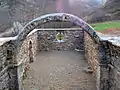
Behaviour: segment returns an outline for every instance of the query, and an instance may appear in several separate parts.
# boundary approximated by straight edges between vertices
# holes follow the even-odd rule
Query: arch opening
[[[69,22],[75,25],[80,27],[86,32],[97,42],[99,42],[100,38],[97,34],[95,30],[88,24],[78,17],[71,14],[63,13],[52,13],[54,14],[50,14],[44,15],[35,19],[27,24],[25,26],[21,31],[18,36],[18,41],[23,41],[27,36],[30,32],[37,28],[41,28],[42,25],[48,22],[57,21],[65,22]]]

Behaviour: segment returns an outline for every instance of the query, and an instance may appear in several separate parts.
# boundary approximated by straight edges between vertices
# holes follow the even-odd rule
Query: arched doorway
[[[32,35],[34,32],[39,31],[40,29],[43,29],[43,31],[46,31],[47,29],[44,28],[41,28],[42,25],[46,23],[53,22],[53,21],[57,21],[57,22],[69,22],[79,27],[81,27],[83,31],[85,31],[92,38],[92,40],[94,40],[95,42],[99,42],[99,37],[92,27],[82,20],[76,16],[70,14],[66,14],[66,13],[53,13],[53,14],[44,15],[45,15],[36,19],[35,19],[29,23],[22,29],[22,31],[19,33],[18,39],[17,39],[17,42],[20,42],[18,43],[18,48],[20,47],[22,47],[22,44],[23,42],[31,32]],[[71,64],[74,62],[72,61],[74,58],[78,57],[77,59],[74,60],[76,60],[79,61],[79,56],[76,56],[76,55],[72,57],[71,56],[74,55],[72,53],[65,54],[65,53],[64,54],[61,54],[61,56],[59,57],[59,60],[58,57],[53,57],[59,55],[59,53],[57,54],[57,52],[53,53],[53,56],[51,57],[51,56],[49,56],[50,53],[47,56],[45,55],[39,54],[42,55],[42,56],[40,56],[40,58],[38,57],[38,60],[35,61],[43,60],[49,62],[50,61],[53,59],[54,61],[57,58],[58,62],[56,62],[57,64],[55,66],[58,66],[58,67],[54,67],[54,68],[58,68],[60,66],[58,63],[60,61],[60,58],[62,58],[62,60],[63,62],[61,63],[63,66],[62,67],[64,67],[65,65],[63,65],[65,60],[66,61],[67,60],[68,64],[70,59],[70,62],[72,62],[72,63],[70,63]],[[53,63],[50,62],[49,64],[47,63],[47,64],[43,64],[41,62],[40,63],[39,62],[33,65],[34,67],[38,68],[36,69],[37,71],[41,71],[41,73],[38,72],[41,75],[42,71],[46,71],[49,70],[52,67],[54,66]],[[32,42],[29,43],[29,50],[30,50],[31,54],[28,55],[32,55]],[[50,63],[51,63],[51,67],[50,68],[48,67]],[[48,37],[45,37],[45,39],[47,39],[49,42]],[[32,61],[33,57],[29,56]],[[44,58],[48,57],[47,60],[44,60]],[[43,67],[39,67],[39,68],[35,66],[43,66]],[[70,56],[70,58],[66,57],[67,55]],[[69,74],[70,74],[70,72],[67,74],[69,78]],[[76,36],[75,38],[78,38],[79,36]],[[50,77],[45,75],[46,77],[45,78]],[[52,58],[50,60],[48,60],[49,58]],[[81,66],[82,64],[80,64],[78,66]],[[82,57],[83,60],[83,56],[80,56],[80,57]],[[44,70],[42,69],[41,68],[45,68]],[[52,71],[52,72],[55,72],[55,70]],[[47,75],[51,73],[47,73]],[[43,56],[44,58],[41,58]],[[78,76],[79,74],[77,73]],[[49,36],[48,34],[47,36]],[[48,46],[46,46],[47,48]],[[48,68],[46,69],[46,67]],[[74,70],[76,69],[74,68]],[[82,75],[83,77],[84,75]],[[65,85],[67,85],[66,83]],[[79,55],[79,54],[76,54]],[[46,73],[46,72],[43,72]],[[61,39],[61,37],[60,38]],[[48,45],[50,45],[48,44]],[[62,55],[64,55],[62,56]],[[76,63],[77,64],[77,62]],[[73,66],[74,67],[74,65]],[[71,67],[70,68],[71,69]],[[48,72],[50,72],[48,71]],[[66,71],[66,72],[68,72]],[[43,76],[44,77],[44,75]],[[43,86],[45,86],[43,85]],[[70,39],[69,39],[70,40]],[[70,44],[69,44],[70,45]],[[19,50],[19,49],[18,49]],[[18,51],[19,52],[19,51]],[[69,55],[68,54],[69,54]],[[63,57],[64,56],[64,57]],[[54,59],[53,58],[54,58]],[[66,58],[67,58],[67,59]],[[23,59],[24,60],[24,59]],[[47,60],[48,60],[48,61]],[[32,62],[33,62],[33,61]],[[46,63],[46,62],[45,62]],[[61,67],[60,67],[61,68]],[[82,72],[81,72],[82,73]],[[78,78],[77,78],[78,79]],[[79,85],[78,85],[79,86]],[[56,89],[57,90],[57,89]],[[93,90],[93,89],[92,90]]]
[[[39,30],[39,29],[41,30],[43,29],[44,31],[46,30],[44,26],[44,28],[42,28],[42,25],[46,24],[46,23],[50,24],[52,22],[60,22],[65,23],[63,22],[67,23],[65,22],[73,23],[71,24],[79,27],[82,28],[82,32],[83,30],[82,34],[83,33],[86,32],[95,42],[99,42],[100,41],[100,37],[99,37],[94,29],[88,24],[78,17],[74,15],[65,13],[54,13],[50,14],[44,15],[35,19],[24,26],[24,27],[19,34],[17,40],[17,42],[20,42],[18,43],[17,44],[18,49],[22,43],[26,38],[28,35],[33,33]],[[82,35],[81,35],[80,34],[81,38],[85,37]],[[76,45],[77,49],[79,46],[80,45]],[[79,42],[82,42],[80,41],[76,40]],[[61,24],[64,25],[66,24]],[[58,25],[54,26],[55,27]]]
[[[34,31],[34,29],[36,29],[40,28],[41,25],[47,23],[47,22],[56,21],[70,22],[78,26],[79,26],[87,32],[91,37],[97,41],[99,41],[99,37],[93,28],[88,24],[78,17],[71,14],[63,13],[52,13],[54,14],[50,14],[44,15],[35,19],[27,24],[25,26],[21,31],[18,36],[18,39],[16,39],[20,42],[24,40],[30,32]]]

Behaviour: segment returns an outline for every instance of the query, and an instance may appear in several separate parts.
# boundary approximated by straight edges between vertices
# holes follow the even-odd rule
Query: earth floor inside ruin
[[[55,51],[51,52],[41,52],[37,55],[36,59],[30,66],[30,71],[28,76],[25,80],[23,84],[24,84],[24,90],[96,90],[96,86],[95,80],[92,74],[91,73],[87,73],[83,70],[88,66],[87,62],[84,57],[84,53],[83,52],[69,51],[71,52],[65,51]]]

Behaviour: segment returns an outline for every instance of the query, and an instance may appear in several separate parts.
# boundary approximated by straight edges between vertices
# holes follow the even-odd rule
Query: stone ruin
[[[32,60],[34,60],[37,53],[41,51],[64,50],[68,51],[71,50],[80,50],[84,51],[85,55],[86,60],[87,59],[88,63],[91,68],[93,72],[94,78],[95,76],[97,90],[119,90],[120,88],[120,41],[119,43],[120,37],[109,37],[96,32],[92,27],[85,22],[79,18],[73,15],[64,13],[55,13],[51,14],[45,15],[36,19],[35,19],[23,27],[19,24],[15,24],[19,28],[15,28],[11,30],[0,35],[0,90],[22,90],[22,83],[29,70],[29,65]],[[65,23],[63,22],[69,23],[67,22],[71,23],[66,25],[64,23],[60,29],[64,28],[65,29],[67,28],[63,26],[68,26],[66,27],[70,30],[62,30],[64,32],[65,36],[65,42],[61,42],[61,43],[56,42],[56,35],[59,31],[50,29],[49,28],[50,23],[54,21],[57,22]],[[71,24],[72,25],[76,28],[76,30],[72,30]],[[58,25],[52,27],[53,25],[50,26],[54,29],[54,27],[59,28]],[[44,24],[48,23],[48,26]],[[45,29],[48,28],[48,30]]]

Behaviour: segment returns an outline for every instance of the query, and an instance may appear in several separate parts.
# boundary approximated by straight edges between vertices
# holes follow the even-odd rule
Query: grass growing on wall
[[[110,22],[99,23],[89,24],[97,31],[103,31],[107,29],[116,28],[120,28],[120,21],[114,21]]]

